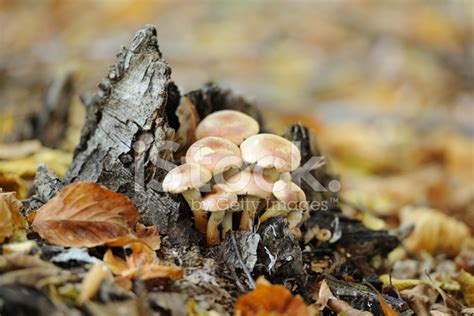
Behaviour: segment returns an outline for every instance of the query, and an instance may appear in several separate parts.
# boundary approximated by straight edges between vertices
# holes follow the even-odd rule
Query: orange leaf
[[[236,303],[234,315],[239,316],[287,316],[294,315],[305,316],[309,315],[308,309],[303,300],[300,296],[293,296],[287,288],[281,285],[272,285],[262,277],[257,280],[256,287],[252,292],[240,296]]]
[[[376,292],[379,303],[383,312],[385,316],[398,316],[399,314],[399,313],[392,309],[385,301],[383,297],[380,292],[375,289],[371,284],[367,283],[368,287],[369,286]]]
[[[44,239],[53,244],[71,247],[92,247],[104,244],[121,236],[130,234],[132,229],[138,221],[139,215],[132,203],[126,196],[111,191],[95,183],[78,182],[67,186],[55,197],[38,210],[32,225],[34,230]]]
[[[15,234],[15,232],[22,230],[23,231],[26,229],[27,225],[25,220],[20,213],[21,202],[16,199],[14,191],[7,193],[0,193],[0,242],[3,242],[5,238],[10,237]]]
[[[145,243],[154,250],[158,250],[159,249],[161,245],[161,241],[160,236],[155,226],[151,226],[147,227],[140,223],[138,223],[135,227],[137,238],[138,236],[139,240]]]
[[[122,272],[127,270],[128,268],[126,261],[118,257],[114,256],[111,249],[108,249],[103,258],[103,260],[107,266],[114,275],[120,275]]]

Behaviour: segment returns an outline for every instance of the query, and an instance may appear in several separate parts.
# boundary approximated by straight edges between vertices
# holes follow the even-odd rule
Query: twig
[[[232,244],[235,249],[235,250],[237,257],[238,260],[241,265],[243,270],[247,277],[251,288],[254,289],[256,286],[254,279],[252,277],[250,272],[247,268],[240,253],[233,231],[230,232],[230,233]]]

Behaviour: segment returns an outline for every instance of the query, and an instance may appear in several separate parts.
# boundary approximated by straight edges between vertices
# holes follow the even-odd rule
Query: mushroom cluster
[[[291,181],[291,172],[299,167],[301,159],[300,151],[295,144],[280,136],[266,133],[258,134],[260,128],[258,122],[246,114],[231,110],[222,110],[208,115],[197,126],[195,134],[197,141],[190,145],[186,152],[183,164],[176,167],[167,174],[163,182],[163,188],[166,192],[182,194],[192,210],[196,229],[206,235],[208,245],[217,245],[234,226],[234,219],[238,219],[237,213],[240,217],[239,229],[244,230],[254,230],[257,217],[262,222],[272,217],[280,216],[287,218],[291,230],[300,223],[307,205],[305,193],[299,186]]]

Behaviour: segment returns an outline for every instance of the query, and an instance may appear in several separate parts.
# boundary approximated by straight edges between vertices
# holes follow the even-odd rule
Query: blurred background
[[[378,217],[389,218],[406,205],[427,205],[453,215],[474,227],[474,0],[438,1],[226,1],[68,0],[16,1],[0,0],[0,143],[0,178],[13,179],[24,195],[39,162],[45,162],[61,176],[65,171],[78,138],[84,113],[78,95],[96,90],[96,85],[105,75],[121,45],[128,45],[135,31],[148,23],[157,24],[160,48],[173,70],[172,77],[183,93],[196,89],[211,80],[244,96],[259,106],[276,131],[281,132],[292,122],[301,121],[315,130],[331,167],[342,179],[344,195],[354,203],[362,205]],[[59,144],[53,141],[60,127],[50,126],[46,136],[36,133],[47,108],[69,98],[71,110],[67,118],[66,135]],[[12,143],[40,137],[44,146],[19,144]]]

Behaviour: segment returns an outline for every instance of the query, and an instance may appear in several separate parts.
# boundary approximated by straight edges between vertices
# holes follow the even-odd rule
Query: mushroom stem
[[[257,208],[260,203],[260,198],[256,196],[246,196],[243,201],[243,210],[240,225],[240,229],[243,230],[250,230],[253,226]]]
[[[280,172],[279,172],[274,168],[266,168],[268,169],[264,169],[263,174],[266,178],[267,177],[270,181],[275,182],[280,179]]]
[[[294,210],[296,211],[292,211],[287,215],[287,219],[289,224],[289,229],[293,229],[297,227],[297,226],[301,221],[303,217],[303,211],[301,210]]]
[[[275,217],[281,216],[284,217],[288,214],[288,211],[283,203],[276,203],[264,212],[260,218],[260,223],[261,223],[270,218]]]
[[[205,234],[207,229],[207,219],[206,212],[202,211],[201,201],[202,199],[200,191],[196,189],[191,189],[182,193],[184,198],[185,198],[193,213],[194,217],[194,221],[196,229],[201,233]]]
[[[220,242],[220,238],[218,228],[219,224],[223,221],[225,215],[225,211],[215,211],[213,212],[212,212],[207,225],[207,244],[210,245],[218,245]]]
[[[232,230],[233,213],[230,211],[226,211],[223,221],[222,226],[222,240],[224,240],[226,236],[227,233]]]

